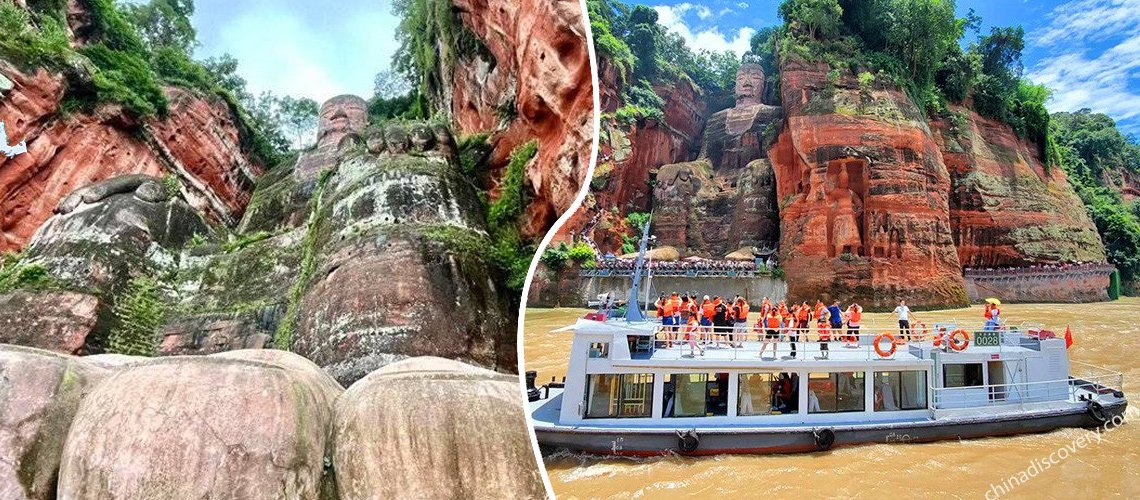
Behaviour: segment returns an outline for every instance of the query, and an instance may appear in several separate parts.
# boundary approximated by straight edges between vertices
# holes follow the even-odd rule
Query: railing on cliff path
[[[1099,263],[1091,263],[1089,264],[1082,264],[1051,266],[1039,266],[1008,268],[965,268],[964,277],[976,280],[1002,280],[1048,278],[1065,278],[1111,274],[1117,270],[1113,264]]]
[[[739,278],[744,279],[762,277],[773,277],[774,273],[765,268],[757,269],[704,269],[700,270],[690,269],[652,269],[652,276],[656,278],[665,277],[706,278]],[[580,277],[610,277],[625,278],[634,276],[634,269],[584,268],[580,270]],[[643,276],[647,275],[650,271],[643,271]]]

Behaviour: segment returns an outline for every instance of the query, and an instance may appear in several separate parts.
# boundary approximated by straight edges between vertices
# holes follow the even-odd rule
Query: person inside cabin
[[[794,412],[795,400],[795,392],[793,386],[793,381],[787,372],[782,372],[774,383],[773,391],[773,411],[778,411],[782,413],[790,413]]]
[[[747,303],[742,297],[737,296],[732,312],[734,321],[733,330],[735,337],[735,342],[734,347],[743,348],[743,342],[747,337],[748,326],[747,321],[747,317],[749,312]]]
[[[818,337],[820,344],[820,359],[829,359],[829,344],[831,336],[830,319],[830,314],[827,308],[820,308],[819,316],[817,316],[817,327]]]
[[[911,311],[904,300],[899,300],[898,305],[893,312],[898,317],[899,331],[900,338],[901,338],[909,342],[911,338],[911,330],[910,321]]]
[[[773,360],[778,356],[777,350],[779,337],[779,331],[781,327],[781,320],[775,308],[769,309],[767,317],[761,319],[764,323],[764,335],[761,344],[759,356],[762,359],[769,343],[773,346]]]
[[[859,339],[861,317],[862,319],[863,308],[858,304],[853,302],[848,308],[845,314],[847,321],[847,335],[846,339],[847,347],[857,347]]]
[[[808,399],[808,413],[818,413],[822,411],[820,405],[818,397],[814,390],[809,390]]]
[[[900,409],[896,403],[893,389],[890,384],[880,380],[876,385],[874,395],[874,407],[875,411],[895,411]]]

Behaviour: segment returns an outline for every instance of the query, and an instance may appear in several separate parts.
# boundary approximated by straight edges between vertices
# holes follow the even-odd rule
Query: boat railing
[[[981,322],[938,322],[931,328],[913,328],[909,336],[900,333],[895,323],[891,329],[869,325],[866,321],[858,330],[838,329],[826,331],[829,354],[840,352],[843,360],[867,359],[893,359],[901,354],[912,353],[919,357],[933,350],[948,352],[953,351],[952,332],[964,330],[972,345],[983,345],[996,348],[999,355],[1006,349],[1013,347],[1033,347],[1035,341],[1049,337],[1039,329],[1032,329],[1019,325],[1005,325],[987,330]],[[657,326],[648,337],[640,339],[630,347],[640,351],[653,350],[677,351],[679,356],[686,356],[689,352],[710,347],[729,346],[727,353],[717,355],[716,359],[756,359],[763,350],[761,342],[766,341],[766,330],[758,330],[753,322],[742,329],[734,327],[694,326]],[[809,359],[822,353],[824,341],[815,325],[807,328],[781,328],[775,341],[780,354],[790,356],[790,347],[794,342],[799,359]],[[919,351],[911,352],[910,346],[918,347]]]
[[[955,409],[984,406],[1031,403],[1062,400],[1079,401],[1082,396],[1098,400],[1102,397],[1117,393],[1123,382],[1123,374],[1109,370],[1078,362],[1071,362],[1072,375],[1067,378],[1046,381],[1022,382],[956,387],[936,387],[929,385],[931,409]],[[1084,372],[1078,375],[1078,370]]]

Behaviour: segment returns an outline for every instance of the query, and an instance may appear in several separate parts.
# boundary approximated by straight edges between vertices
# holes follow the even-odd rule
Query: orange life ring
[[[963,351],[969,346],[970,338],[969,333],[962,329],[958,329],[953,331],[950,335],[948,343],[949,343],[949,347],[955,351]]]
[[[876,336],[874,343],[874,348],[877,354],[884,358],[889,357],[894,355],[897,349],[897,345],[895,341],[895,337],[889,333],[884,333]],[[884,351],[880,344],[884,338],[890,341],[889,346],[890,344],[889,350]]]

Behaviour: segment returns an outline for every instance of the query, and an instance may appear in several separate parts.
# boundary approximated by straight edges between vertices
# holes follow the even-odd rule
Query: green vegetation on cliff
[[[252,155],[271,167],[287,155],[291,143],[283,136],[291,116],[284,112],[273,112],[274,106],[257,106],[259,101],[245,91],[245,81],[236,74],[236,60],[229,56],[200,62],[192,60],[196,34],[190,20],[195,8],[192,0],[151,0],[141,3],[117,3],[112,0],[87,0],[78,6],[87,9],[89,20],[76,16],[84,25],[74,29],[76,40],[69,39],[67,3],[58,1],[32,0],[25,9],[9,1],[0,2],[0,57],[23,70],[43,68],[64,74],[68,83],[62,106],[65,111],[89,111],[102,104],[117,104],[136,117],[165,116],[169,105],[162,86],[171,85],[218,95],[228,103],[239,120],[242,146]],[[262,95],[261,104],[274,97]],[[315,122],[315,110],[310,114]]]
[[[114,308],[115,324],[107,340],[107,352],[130,355],[153,356],[157,352],[158,342],[158,330],[164,320],[166,307],[163,302],[158,283],[150,277],[140,276],[130,280],[125,291],[116,296]]]
[[[484,44],[462,24],[457,11],[450,0],[395,0],[392,5],[393,14],[402,19],[395,34],[400,45],[393,57],[393,67],[408,80],[415,83],[417,92],[410,96],[412,104],[426,96],[436,110],[442,107],[445,90],[451,87],[451,71],[460,60],[477,55],[493,64],[495,59],[490,56]]]
[[[1085,205],[1101,236],[1109,261],[1118,267],[1120,274],[1118,287],[1126,294],[1134,294],[1138,292],[1136,279],[1140,279],[1140,204],[1136,201],[1126,202],[1121,192],[1129,177],[1140,178],[1140,146],[1134,139],[1121,134],[1110,117],[1084,109],[1073,113],[1055,113],[1051,120],[1052,135],[1055,139],[1060,165]]]
[[[945,104],[973,102],[973,107],[979,114],[1007,123],[1022,137],[1034,141],[1049,166],[1059,161],[1049,136],[1049,115],[1044,105],[1049,97],[1049,90],[1022,77],[1021,53],[1024,47],[1024,30],[1020,27],[996,27],[963,49],[962,40],[968,29],[976,32],[981,21],[972,11],[964,18],[956,18],[954,0],[785,0],[778,9],[785,25],[753,41],[753,55],[767,61],[827,63],[836,81],[845,74],[853,76],[868,73],[904,89],[919,108],[931,114],[949,115]]]
[[[733,93],[736,73],[740,63],[739,55],[727,52],[692,51],[678,34],[667,32],[658,22],[658,13],[652,8],[644,5],[630,6],[615,0],[588,0],[587,5],[597,56],[611,64],[617,72],[622,86],[622,105],[615,113],[615,118],[624,123],[631,123],[643,118],[662,119],[664,102],[654,89],[658,85],[672,88],[679,80],[690,80],[703,94],[711,112],[734,105]]]

